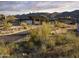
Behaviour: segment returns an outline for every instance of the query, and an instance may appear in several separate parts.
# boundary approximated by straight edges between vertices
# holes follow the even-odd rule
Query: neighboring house
[[[47,15],[42,14],[38,13],[31,13],[33,14],[29,14],[28,16],[32,24],[42,24],[44,22],[50,22],[51,20],[51,18]]]
[[[20,25],[21,22],[26,22],[28,24],[32,24],[32,22],[30,18],[25,14],[21,15],[16,15],[17,20],[14,22],[14,24],[19,25]]]
[[[28,24],[31,24],[32,26],[32,20],[30,19],[25,20],[21,21],[24,22]]]
[[[51,17],[49,13],[30,13],[28,14],[24,15],[26,14],[20,15],[16,15],[17,20],[18,21],[14,22],[20,24],[22,22],[26,22],[28,24],[42,24],[42,22],[48,22],[53,23],[54,21],[53,17]]]

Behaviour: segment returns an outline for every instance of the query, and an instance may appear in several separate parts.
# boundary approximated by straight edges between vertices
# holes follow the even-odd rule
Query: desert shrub
[[[22,21],[20,25],[25,29],[29,28],[28,27],[27,23],[23,22]]]
[[[31,35],[30,33],[31,37],[31,41],[34,42],[35,45],[47,44],[50,45],[52,43],[53,43],[51,39],[50,38],[51,32],[51,28],[49,24],[45,23],[43,23],[42,26],[41,26],[38,28],[31,30]],[[37,44],[35,44],[35,43],[36,43]]]
[[[28,48],[31,49],[33,50],[31,51],[35,51],[35,53],[31,53],[32,57],[36,57],[34,56],[39,57],[39,56],[44,57],[40,55],[47,53],[46,52],[49,47],[53,47],[55,44],[55,42],[51,39],[50,38],[51,33],[49,32],[51,32],[51,28],[49,24],[45,23],[44,23],[39,27],[31,30],[30,35],[30,40],[28,40],[27,45]]]
[[[7,30],[11,28],[12,26],[12,24],[8,22],[9,23],[5,22],[4,22],[3,26],[3,30]]]
[[[27,58],[32,57],[34,58],[35,57],[57,57],[55,58],[60,57],[79,57],[79,37],[77,36],[76,35],[74,32],[68,32],[64,34],[57,34],[51,35],[51,29],[50,24],[46,23],[44,23],[39,27],[31,30],[29,36],[21,39],[22,40],[17,41],[12,43],[13,42],[8,43],[10,42],[0,41],[0,57],[29,57]]]
[[[58,21],[56,21],[54,25],[55,27],[64,28],[67,26],[63,23]]]
[[[72,32],[68,32],[64,34],[58,34],[60,35],[55,34],[51,36],[50,37],[51,33],[50,35],[51,30],[48,31],[50,32],[47,32],[50,27],[51,26],[47,26],[47,24],[43,24],[41,27],[33,30],[31,30],[30,35],[29,41],[28,39],[27,41],[28,37],[27,39],[26,37],[24,41],[19,41],[18,45],[17,43],[18,47],[15,46],[16,44],[15,45],[13,44],[15,51],[13,55],[13,57],[79,57],[79,52],[78,54],[79,50],[79,39],[78,41],[79,37],[75,35],[76,34]]]
[[[13,52],[13,48],[9,46],[9,42],[6,42],[2,40],[0,40],[0,57],[10,57],[11,56]]]
[[[76,36],[75,33],[74,33],[69,32],[65,34],[56,35],[55,34],[56,38],[54,36],[55,40],[55,44],[56,43],[54,47],[54,48],[47,52],[47,55],[46,53],[45,57],[79,57],[79,52],[78,54],[79,48],[79,42],[78,44],[79,40],[78,41],[79,37]],[[49,52],[50,53],[48,53],[48,52]]]
[[[31,32],[31,36],[34,36],[32,37],[36,36],[35,39],[36,37],[42,39],[40,38],[44,39],[48,39],[49,36],[51,32],[51,29],[49,24],[43,23],[44,24],[40,27],[36,29],[33,29]]]
[[[56,36],[55,40],[56,38],[56,42],[59,46],[61,43],[61,45],[69,43],[71,43],[69,44],[73,43],[78,40],[79,36],[78,38],[74,32],[66,32],[68,33],[58,35],[54,35]]]

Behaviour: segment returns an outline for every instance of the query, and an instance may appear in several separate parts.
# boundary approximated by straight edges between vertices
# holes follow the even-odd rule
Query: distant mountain
[[[72,18],[77,18],[78,20],[79,16],[79,10],[77,10],[70,12],[65,12],[61,13],[55,17],[59,18],[58,17],[60,18],[61,17],[69,17],[70,16]]]
[[[19,15],[15,15],[16,17],[16,18],[24,20],[22,19],[27,20],[30,18],[28,17],[29,15],[34,16],[38,16],[42,15],[47,17],[51,19],[52,20],[60,18],[68,18],[69,16],[72,20],[73,18],[73,22],[75,18],[76,19],[78,20],[79,18],[79,10],[74,10],[76,11],[68,12],[64,12],[60,13],[56,12],[52,13],[32,13]],[[65,20],[66,20],[67,19],[65,19]]]

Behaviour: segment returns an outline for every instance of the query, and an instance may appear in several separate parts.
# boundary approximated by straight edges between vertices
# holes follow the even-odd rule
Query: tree
[[[14,16],[5,16],[5,21],[10,22],[12,22],[16,20],[17,18]]]

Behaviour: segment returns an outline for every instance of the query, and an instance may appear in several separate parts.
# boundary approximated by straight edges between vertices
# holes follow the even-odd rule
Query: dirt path
[[[2,36],[0,36],[0,40],[5,40],[5,41],[15,41],[15,40],[18,40],[21,39],[25,37],[25,35],[19,35],[19,34],[17,35],[16,33],[22,32],[23,30],[22,31],[18,31],[19,32],[11,33],[11,34],[9,33],[10,35],[2,35]],[[66,33],[68,29],[69,30],[69,29],[74,29],[72,27],[65,28],[65,29],[59,28],[60,29],[54,30],[50,33],[61,34],[61,33]],[[33,26],[31,29],[39,27],[39,26]],[[29,30],[28,28],[27,30]],[[15,35],[16,34],[16,35]]]
[[[9,42],[10,41],[16,41],[25,37],[27,35],[7,35],[5,36],[0,36],[0,40],[4,40]]]

